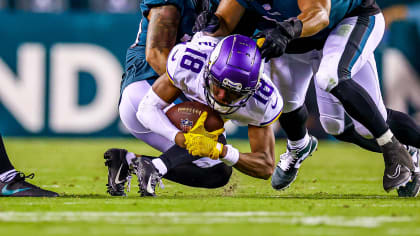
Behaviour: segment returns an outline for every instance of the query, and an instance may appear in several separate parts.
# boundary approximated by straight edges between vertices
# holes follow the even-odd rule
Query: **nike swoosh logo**
[[[275,103],[270,106],[274,109],[277,105],[278,99],[277,97]]]
[[[122,168],[123,164],[122,163],[116,175],[115,179],[115,183],[118,184],[125,182],[123,181],[119,181],[120,172]]]
[[[418,167],[419,163],[419,152],[418,154],[419,150],[417,150],[414,155],[416,156],[414,162],[413,160],[415,167]]]
[[[179,50],[175,51],[175,52],[172,57],[171,60],[173,61],[177,60],[175,58],[175,56],[178,51]]]
[[[297,164],[301,164],[307,157],[306,157],[302,159],[299,159],[297,163]]]
[[[24,191],[29,189],[31,188],[27,188],[12,190],[8,190],[7,188],[8,184],[6,184],[2,189],[2,195],[6,195],[7,196],[12,195],[16,193]]]
[[[400,174],[400,170],[401,166],[400,167],[399,163],[396,169],[394,174],[392,175],[387,174],[387,177],[391,179],[393,179],[397,178]]]
[[[154,192],[154,191],[151,185],[151,180],[152,176],[150,174],[148,181],[147,188],[146,189],[148,193],[153,194]]]

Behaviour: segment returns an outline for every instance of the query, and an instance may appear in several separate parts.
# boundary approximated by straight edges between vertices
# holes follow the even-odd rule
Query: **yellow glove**
[[[224,132],[224,128],[219,129],[211,132],[209,132],[205,129],[204,124],[207,117],[207,112],[203,112],[200,116],[196,123],[190,131],[188,131],[188,134],[198,134],[203,135],[216,141],[218,140],[218,136],[222,134]],[[186,139],[188,138],[186,137],[185,137]]]
[[[265,38],[258,38],[256,43],[259,48],[261,48],[265,41]]]
[[[222,152],[223,148],[223,144],[219,143],[211,138],[205,136],[200,134],[188,133],[184,134],[186,139],[185,146],[186,144],[186,148],[191,155],[205,157],[209,157],[212,159],[217,160]]]

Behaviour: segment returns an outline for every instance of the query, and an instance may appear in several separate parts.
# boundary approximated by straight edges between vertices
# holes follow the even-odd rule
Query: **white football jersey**
[[[192,100],[207,104],[204,89],[205,85],[204,74],[204,67],[208,61],[211,53],[216,45],[221,39],[208,36],[206,36],[200,32],[194,35],[193,39],[189,42],[176,45],[171,51],[168,58],[167,67],[167,74],[172,83],[183,92],[186,97]],[[234,123],[242,126],[246,125],[263,126],[271,125],[281,114],[283,106],[283,101],[277,89],[270,79],[264,74],[260,80],[260,87],[252,97],[247,101],[246,106],[242,107],[233,113],[228,115],[222,115],[222,119],[230,119]]]

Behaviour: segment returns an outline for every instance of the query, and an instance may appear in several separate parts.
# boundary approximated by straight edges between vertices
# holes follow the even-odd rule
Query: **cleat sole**
[[[407,183],[411,180],[411,176],[408,176],[410,177],[406,180],[405,180],[401,183],[395,186],[393,186],[387,189],[384,190],[387,192],[389,192],[395,189],[397,189],[401,187],[405,187]]]
[[[275,188],[273,185],[272,187],[274,190],[279,191],[283,191],[290,187],[292,183],[296,180],[298,174],[296,174],[296,175],[291,182],[287,185],[281,188]]]
[[[296,174],[292,180],[285,186],[280,188],[276,188],[276,187],[272,185],[272,188],[277,191],[281,191],[285,190],[290,187],[293,182],[297,179],[299,166],[298,168],[294,167],[297,169]],[[318,150],[318,139],[315,137],[311,137],[311,139],[314,139],[315,145],[312,149],[311,151],[310,149],[310,154],[304,158],[301,162],[301,163],[309,157],[314,155],[313,154],[313,153]],[[279,164],[276,165],[279,166]]]

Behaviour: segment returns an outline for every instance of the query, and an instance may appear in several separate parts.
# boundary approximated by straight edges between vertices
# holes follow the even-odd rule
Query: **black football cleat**
[[[412,176],[411,181],[410,181],[403,187],[398,188],[397,191],[399,197],[416,197],[418,194],[420,190],[420,174],[419,172],[415,172]]]
[[[403,188],[403,186],[397,189],[398,196],[401,197],[416,197],[418,194],[420,190],[420,171],[419,164],[420,150],[416,148],[411,146],[407,146],[407,150],[411,156],[415,169],[414,173],[412,174],[411,181],[409,181]]]
[[[273,189],[278,190],[283,190],[290,186],[294,182],[296,178],[298,173],[298,169],[299,169],[303,161],[310,156],[317,150],[318,142],[317,138],[311,135],[310,134],[310,139],[308,143],[302,148],[298,150],[287,147],[287,151],[280,156],[280,160],[278,163],[272,176],[271,182]]]
[[[134,159],[133,161],[134,171],[138,178],[139,186],[139,192],[141,197],[148,196],[156,196],[155,191],[155,189],[158,183],[163,189],[163,185],[161,179],[162,177],[154,166],[150,158],[143,156],[144,157]]]
[[[39,187],[29,183],[24,180],[27,179],[33,179],[34,173],[27,176],[23,172],[18,172],[16,176],[11,180],[6,182],[0,181],[0,197],[58,197],[60,194],[47,190],[45,190]]]
[[[414,166],[410,156],[405,147],[401,145],[399,141],[393,136],[391,142],[388,143],[382,146],[382,150],[385,164],[385,167],[383,179],[383,188],[388,192],[392,190],[406,185],[411,179],[412,172],[414,172]]]
[[[119,149],[113,148],[107,150],[104,154],[105,164],[108,168],[108,175],[107,192],[112,196],[126,196],[125,189],[125,185],[128,181],[128,191],[130,186],[131,178],[131,174],[129,166],[126,160],[127,149]]]

